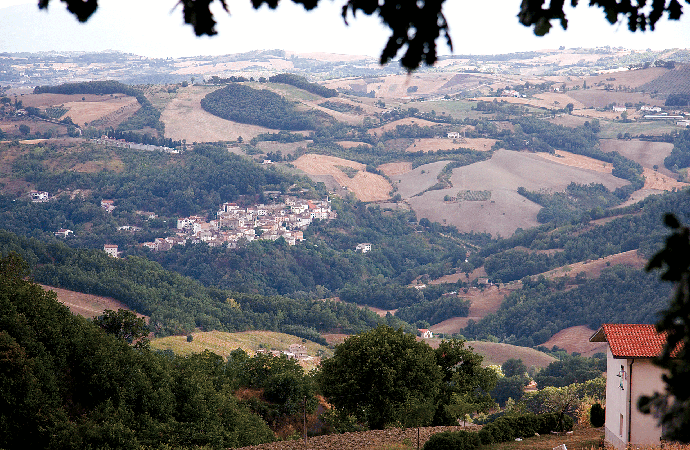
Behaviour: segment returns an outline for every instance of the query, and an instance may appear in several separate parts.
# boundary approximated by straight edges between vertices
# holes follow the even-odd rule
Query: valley
[[[534,403],[517,405],[536,413],[541,387],[563,388],[567,372],[599,398],[604,346],[588,340],[604,323],[655,323],[672,295],[673,286],[644,268],[670,234],[663,217],[671,211],[683,223],[690,221],[690,68],[687,52],[676,50],[640,51],[603,47],[493,55],[441,57],[437,66],[410,73],[365,58],[266,51],[220,57],[194,57],[135,66],[125,79],[120,68],[140,57],[112,53],[112,63],[90,64],[104,55],[0,55],[5,72],[0,92],[0,252],[3,258],[22,258],[30,275],[14,284],[37,282],[74,314],[90,319],[71,318],[61,306],[41,306],[67,327],[91,335],[79,344],[107,349],[111,310],[145,330],[128,342],[110,350],[147,366],[137,374],[155,374],[147,387],[174,378],[181,389],[168,397],[185,396],[185,376],[207,378],[206,395],[234,411],[238,403],[263,442],[295,436],[308,398],[313,434],[357,430],[364,421],[334,414],[313,383],[326,390],[333,386],[323,375],[357,339],[399,339],[440,368],[452,354],[456,378],[462,361],[473,367],[472,420],[483,421],[523,395]],[[431,412],[425,423],[457,423],[460,394],[436,379],[434,405],[416,404],[415,418]],[[386,412],[402,426],[413,426],[409,412]],[[253,442],[250,436],[236,435],[232,445]],[[174,420],[194,422],[182,410]],[[518,374],[503,373],[519,360]]]

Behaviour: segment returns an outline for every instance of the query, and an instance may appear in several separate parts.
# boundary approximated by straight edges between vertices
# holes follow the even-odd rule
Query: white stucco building
[[[590,342],[607,342],[607,368],[605,426],[605,441],[617,449],[624,449],[629,446],[659,446],[662,430],[653,414],[643,414],[637,409],[638,401],[641,396],[649,396],[656,392],[664,392],[665,387],[661,377],[664,370],[652,364],[652,358],[659,356],[666,341],[665,334],[658,334],[653,324],[605,324],[590,338]]]

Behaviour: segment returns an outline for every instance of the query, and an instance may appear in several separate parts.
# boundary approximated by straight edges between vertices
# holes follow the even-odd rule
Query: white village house
[[[617,449],[624,449],[630,446],[659,446],[662,430],[653,414],[644,414],[637,409],[638,401],[641,396],[650,396],[657,392],[664,392],[664,384],[662,378],[663,370],[652,363],[652,359],[660,354],[666,341],[665,335],[657,333],[654,325],[644,324],[604,324],[589,340],[593,342],[607,342],[607,371],[605,421],[605,442]]]

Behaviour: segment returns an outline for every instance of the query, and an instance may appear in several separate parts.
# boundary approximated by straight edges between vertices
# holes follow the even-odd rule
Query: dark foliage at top
[[[334,97],[338,95],[337,91],[332,89],[327,88],[316,83],[312,83],[308,81],[303,77],[298,75],[287,73],[279,74],[269,77],[269,81],[273,83],[282,83],[294,86],[298,88],[317,95],[328,98],[329,97]]]

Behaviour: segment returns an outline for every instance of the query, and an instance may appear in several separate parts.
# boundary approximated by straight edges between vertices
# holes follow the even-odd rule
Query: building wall
[[[639,398],[644,395],[650,395],[657,391],[663,391],[662,370],[652,364],[650,359],[614,359],[609,347],[607,352],[606,412],[605,417],[605,440],[617,449],[625,449],[629,439],[632,445],[650,445],[659,444],[661,429],[653,415],[642,414],[637,408]],[[624,376],[620,377],[622,365]],[[621,389],[621,378],[623,383],[623,389]]]
[[[632,370],[632,385],[633,408],[631,431],[632,429],[631,442],[636,445],[659,445],[662,429],[658,425],[658,420],[651,414],[642,414],[636,407],[641,396],[649,396],[656,392],[663,392],[665,386],[661,377],[663,372],[660,368],[652,364],[651,360],[647,359],[639,359],[635,361]]]

